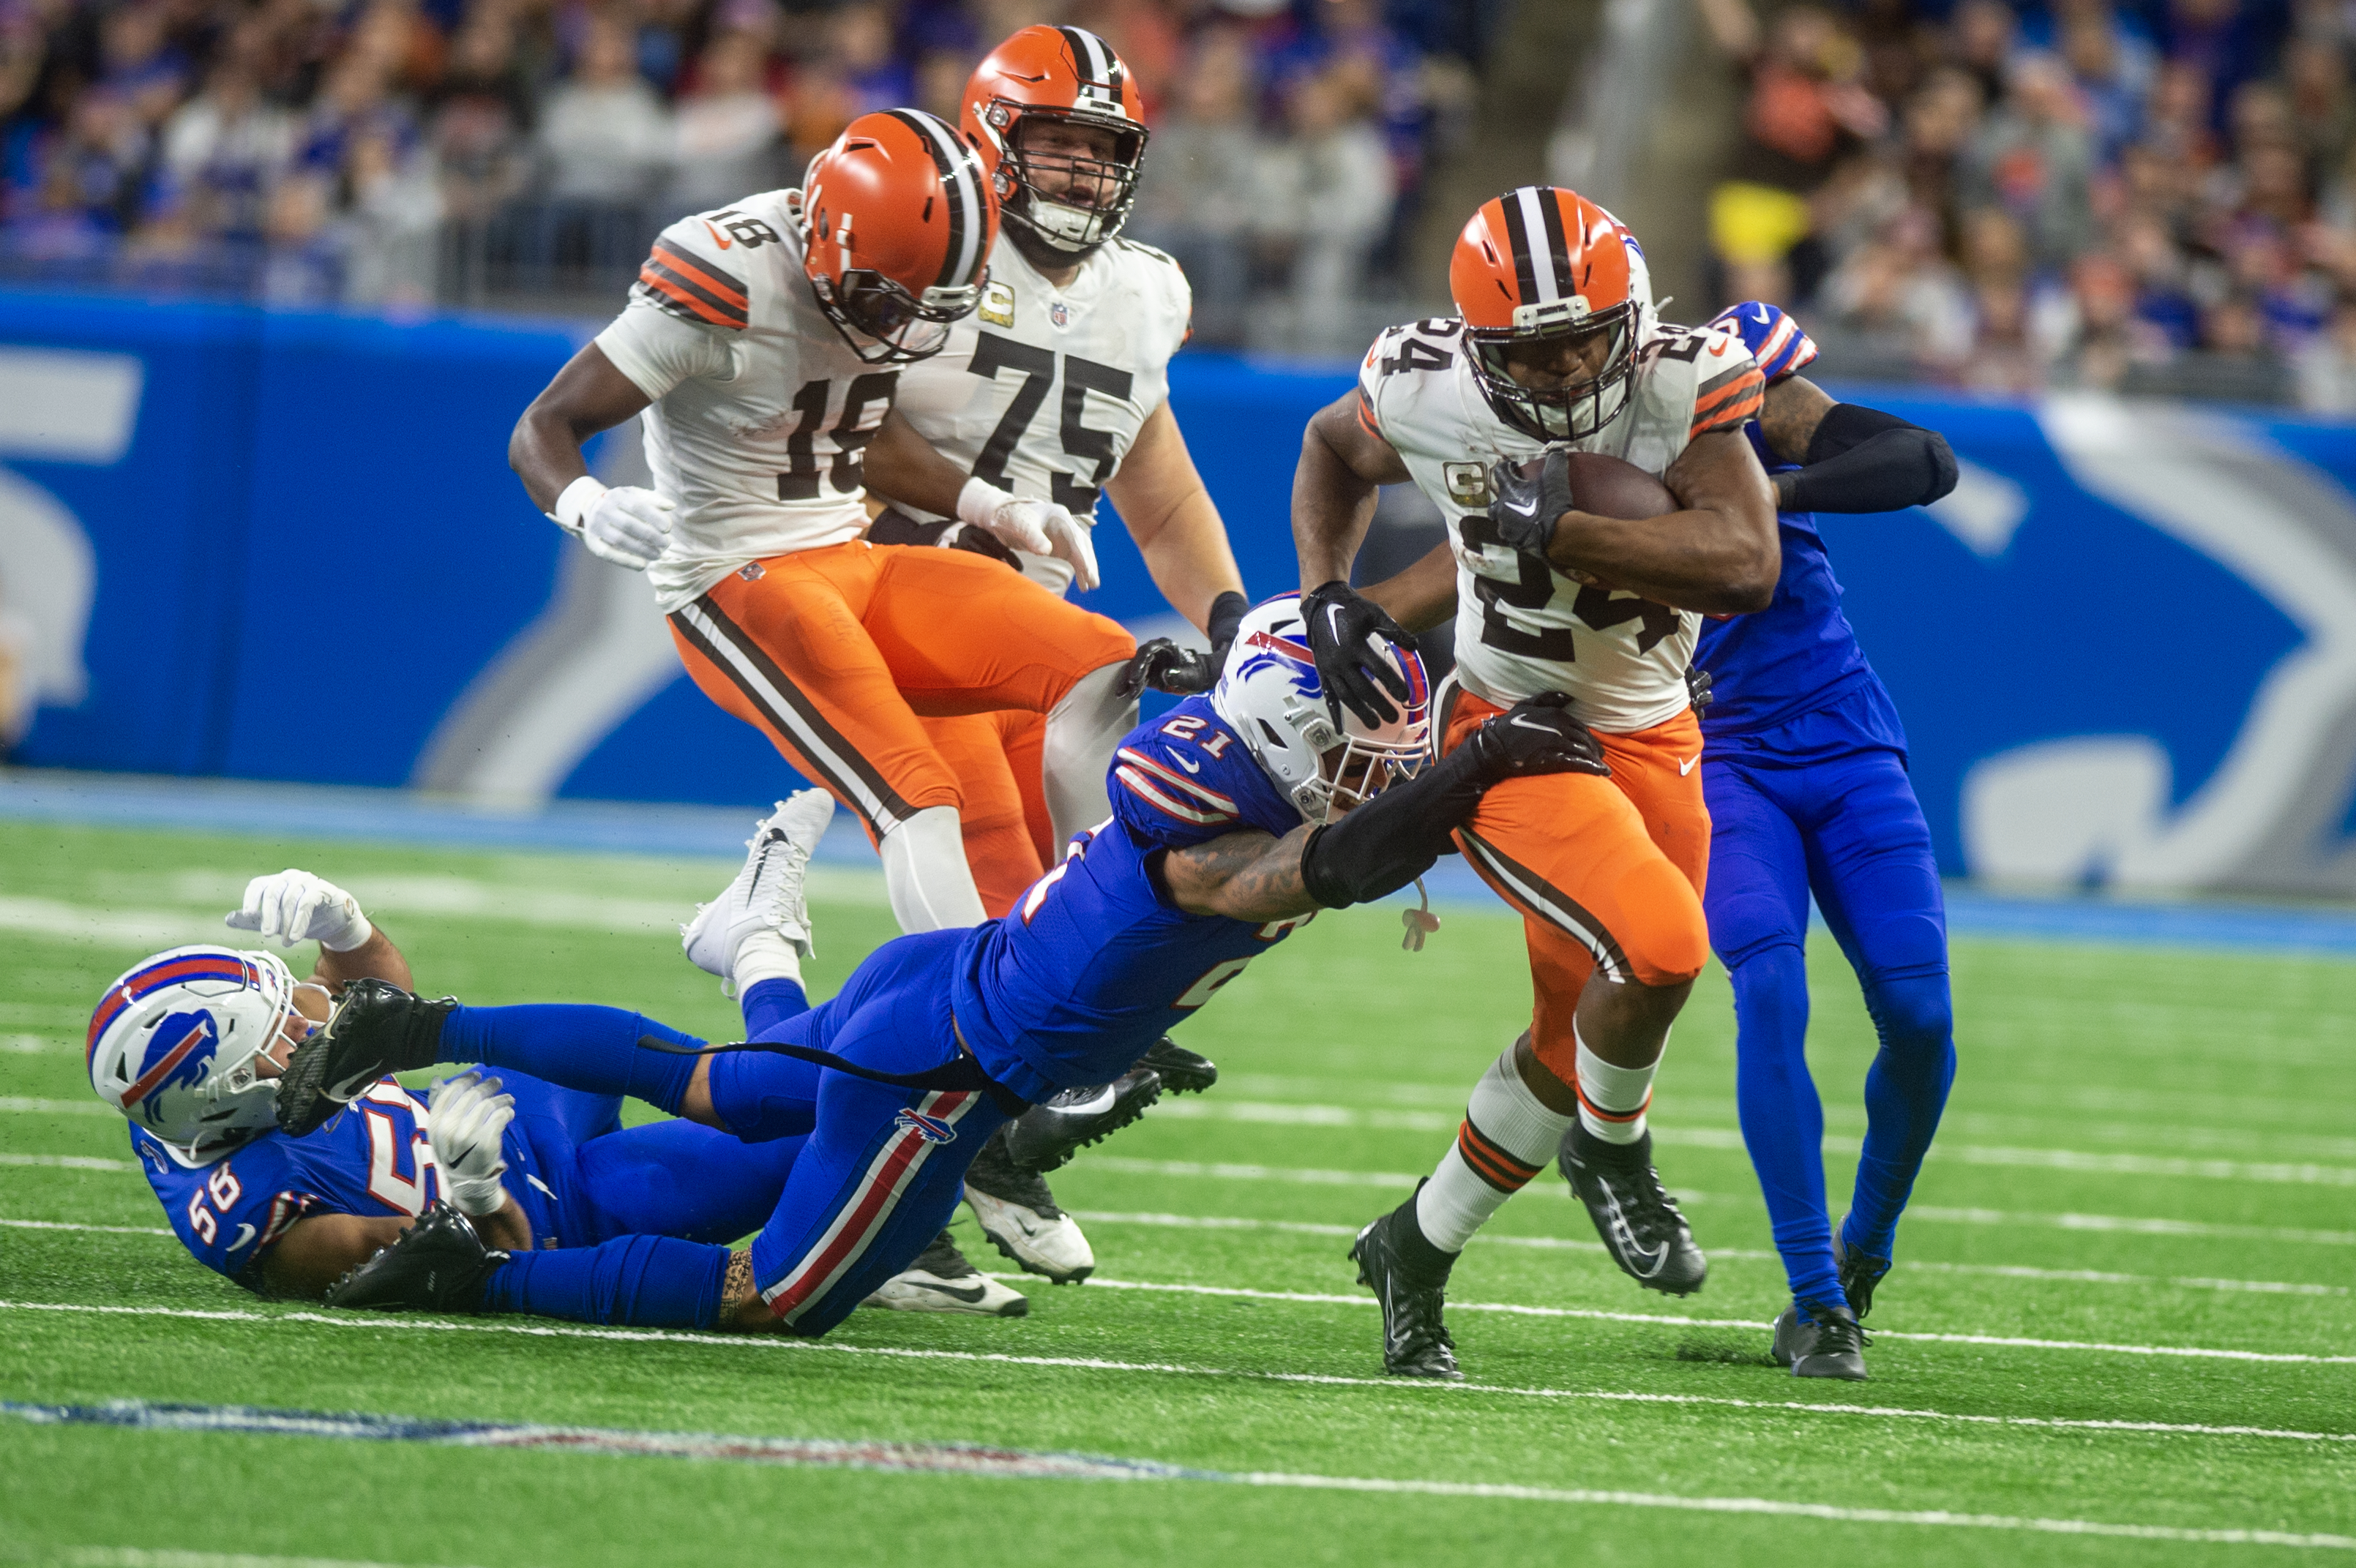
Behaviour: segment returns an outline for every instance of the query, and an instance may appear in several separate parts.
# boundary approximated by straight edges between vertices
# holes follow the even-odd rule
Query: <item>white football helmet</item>
[[[1327,700],[1319,677],[1297,593],[1286,593],[1256,605],[1243,619],[1211,699],[1216,713],[1239,734],[1260,767],[1282,788],[1308,823],[1326,822],[1338,795],[1346,806],[1370,797],[1396,780],[1413,776],[1430,757],[1430,688],[1422,663],[1415,652],[1384,643],[1385,654],[1406,681],[1409,695],[1393,721],[1375,728]]]
[[[255,1062],[277,1040],[293,1009],[297,984],[285,964],[273,954],[199,944],[157,954],[123,974],[106,989],[89,1026],[87,1061],[91,1085],[102,1099],[192,1159],[205,1159],[274,1125],[276,1079],[260,1074]]]

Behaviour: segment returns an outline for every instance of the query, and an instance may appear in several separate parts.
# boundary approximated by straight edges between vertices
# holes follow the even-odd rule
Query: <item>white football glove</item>
[[[591,551],[602,559],[634,571],[643,571],[664,552],[669,539],[674,501],[649,489],[635,486],[610,487],[585,475],[564,489],[552,516],[560,527],[580,538]]]
[[[1016,496],[979,477],[969,479],[958,496],[958,515],[962,522],[984,529],[1013,549],[1062,559],[1073,567],[1077,587],[1085,592],[1099,585],[1098,569],[1087,527],[1060,504]]]
[[[305,870],[289,869],[279,873],[253,878],[247,885],[241,908],[224,916],[227,927],[255,933],[284,948],[315,939],[329,951],[343,953],[354,950],[370,940],[374,929],[350,893]]]
[[[513,1118],[513,1097],[499,1092],[501,1081],[472,1071],[433,1086],[428,1130],[434,1160],[441,1172],[442,1195],[463,1213],[477,1220],[496,1213],[505,1205],[506,1194],[499,1179],[508,1168],[501,1153],[502,1135]]]

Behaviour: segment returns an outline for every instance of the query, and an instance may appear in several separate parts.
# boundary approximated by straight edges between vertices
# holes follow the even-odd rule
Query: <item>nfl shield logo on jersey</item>
[[[1052,325],[1059,329],[1068,326],[1069,314],[1066,304],[1062,299],[1050,302],[1049,315]]]
[[[956,1136],[954,1128],[942,1118],[904,1107],[898,1112],[895,1119],[898,1125],[915,1132],[924,1142],[937,1145],[953,1141]]]

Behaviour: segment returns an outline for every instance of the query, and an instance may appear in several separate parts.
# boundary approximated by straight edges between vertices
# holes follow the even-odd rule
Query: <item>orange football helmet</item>
[[[1017,31],[980,62],[967,85],[961,125],[989,162],[998,199],[1014,232],[1066,260],[1083,259],[1119,232],[1131,210],[1148,132],[1142,123],[1142,101],[1133,76],[1111,47],[1096,35],[1077,27],[1034,25]],[[1025,123],[1047,121],[1103,129],[1114,137],[1109,159],[1044,153],[1025,146]],[[1087,206],[1077,201],[1084,189],[1094,196]]]
[[[1592,436],[1617,416],[1632,394],[1637,354],[1653,325],[1648,269],[1633,235],[1604,208],[1568,189],[1536,185],[1514,189],[1483,205],[1458,237],[1450,266],[1451,292],[1465,325],[1465,351],[1487,400],[1504,421],[1543,443]],[[1537,342],[1570,339],[1581,372],[1547,386],[1527,385],[1512,375],[1511,363]]]
[[[998,206],[979,155],[944,120],[919,110],[894,110],[861,115],[810,162],[801,194],[806,236],[804,268],[820,307],[864,363],[906,363],[930,357],[946,343],[950,325],[972,312],[979,302],[997,226]]]

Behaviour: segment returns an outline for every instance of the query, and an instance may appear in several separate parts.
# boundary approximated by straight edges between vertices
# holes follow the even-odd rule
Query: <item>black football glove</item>
[[[1601,777],[1610,777],[1610,768],[1596,736],[1569,712],[1569,697],[1558,691],[1529,698],[1482,724],[1460,749],[1473,750],[1475,773],[1485,784],[1509,778],[1563,773],[1581,773]]]
[[[1140,645],[1117,683],[1118,696],[1131,699],[1146,688],[1180,697],[1209,691],[1215,684],[1220,667],[1208,653],[1187,649],[1168,638],[1153,638]]]
[[[1697,667],[1689,667],[1686,674],[1686,682],[1688,687],[1690,709],[1698,717],[1714,702],[1714,677],[1711,673]]]
[[[1329,700],[1347,709],[1369,727],[1391,722],[1399,710],[1384,694],[1403,702],[1409,692],[1405,677],[1377,653],[1376,637],[1412,652],[1415,641],[1382,609],[1357,592],[1339,578],[1304,594],[1301,608],[1321,682]]]
[[[1547,450],[1537,477],[1523,477],[1514,462],[1501,460],[1490,470],[1491,502],[1487,512],[1498,541],[1523,554],[1545,559],[1561,516],[1573,508],[1567,448],[1557,447]]]

